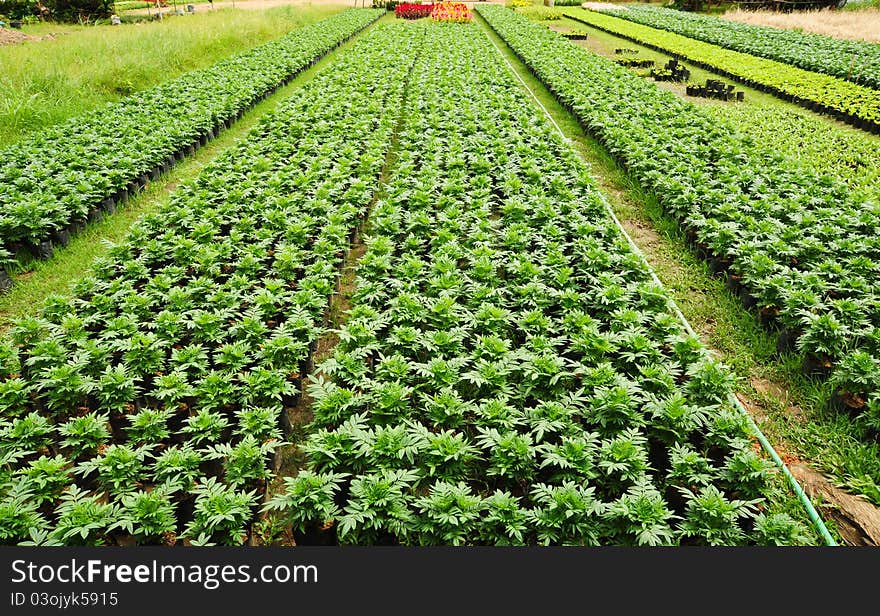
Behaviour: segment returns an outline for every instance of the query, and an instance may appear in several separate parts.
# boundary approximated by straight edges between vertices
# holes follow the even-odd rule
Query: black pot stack
[[[686,87],[686,94],[690,96],[708,98],[726,101],[744,101],[744,91],[734,91],[734,86],[717,80],[708,79],[705,85],[689,84]]]
[[[651,73],[651,77],[658,81],[664,81],[683,82],[688,80],[691,75],[690,71],[682,65],[675,59],[670,59],[662,69],[652,69]]]

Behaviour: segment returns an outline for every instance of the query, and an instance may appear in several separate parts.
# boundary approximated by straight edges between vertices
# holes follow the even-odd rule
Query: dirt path
[[[591,9],[605,9],[626,10],[627,7],[620,5],[616,5],[611,3],[603,2],[585,2],[580,5],[584,8]]]
[[[52,34],[48,34],[43,36],[32,36],[18,30],[2,27],[0,27],[0,46],[13,44],[30,41],[37,41],[50,39],[54,39],[56,35]]]

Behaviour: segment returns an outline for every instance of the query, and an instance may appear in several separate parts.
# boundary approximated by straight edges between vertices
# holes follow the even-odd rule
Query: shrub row
[[[779,62],[727,49],[670,32],[653,28],[601,13],[580,9],[569,9],[566,14],[573,19],[660,51],[666,52],[764,91],[776,94],[787,100],[817,111],[827,113],[842,121],[872,132],[880,133],[880,97],[876,90],[835,77],[802,69]]]

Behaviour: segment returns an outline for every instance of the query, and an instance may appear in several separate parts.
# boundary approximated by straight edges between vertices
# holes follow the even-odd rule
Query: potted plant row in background
[[[880,100],[875,89],[821,73],[813,72],[775,61],[723,48],[664,30],[659,30],[603,13],[582,9],[571,9],[566,13],[568,17],[634,41],[645,46],[671,54],[766,92],[771,92],[787,100],[819,112],[823,112],[865,130],[880,134]]]
[[[844,39],[787,29],[741,23],[713,16],[668,9],[657,6],[628,6],[626,10],[614,10],[611,6],[592,9],[623,19],[666,30],[726,48],[774,60],[812,71],[823,73],[851,81],[876,89],[880,89],[880,47],[876,43]]]

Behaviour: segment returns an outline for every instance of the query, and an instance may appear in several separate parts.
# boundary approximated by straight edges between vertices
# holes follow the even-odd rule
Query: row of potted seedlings
[[[742,102],[744,99],[744,91],[734,91],[734,86],[718,80],[707,79],[705,85],[693,84],[686,85],[686,95],[691,96],[720,100],[725,101],[735,101]]]
[[[501,7],[482,5],[477,8],[498,33],[559,99],[623,166],[654,192],[667,211],[680,220],[691,243],[717,273],[725,273],[732,289],[768,323],[780,329],[780,346],[802,353],[807,372],[832,377],[834,386],[857,421],[869,427],[863,438],[874,439],[880,422],[880,288],[880,205],[830,175],[814,173],[797,162],[755,145],[738,131],[691,104],[627,72],[610,61],[590,53]],[[853,369],[851,357],[856,350],[864,354],[858,370]]]
[[[402,99],[407,67],[396,54],[415,52],[414,36],[382,29],[366,36],[268,116],[241,142],[175,193],[167,206],[137,223],[123,242],[94,263],[93,274],[77,282],[70,297],[49,298],[39,315],[18,321],[0,349],[0,544],[239,544],[246,539],[272,471],[274,449],[282,442],[283,415],[296,401],[352,236],[373,199],[394,131],[394,113]]]
[[[133,95],[121,101],[50,128],[35,137],[0,150],[0,266],[21,265],[31,259],[51,257],[54,246],[67,244],[71,235],[123,204],[130,196],[228,127],[252,106],[273,93],[334,48],[383,15],[379,9],[350,9],[253,49]],[[10,286],[8,275],[0,281],[0,289]]]
[[[845,130],[805,111],[794,109],[771,108],[759,106],[721,106],[709,105],[703,107],[703,111],[749,138],[759,148],[778,152],[782,156],[798,160],[800,165],[818,176],[833,170],[834,176],[844,182],[850,190],[874,201],[880,201],[880,159],[877,155],[876,138],[858,131]]]
[[[659,51],[672,55],[760,90],[815,111],[827,114],[864,130],[880,134],[880,100],[875,89],[853,83],[841,78],[806,70],[776,61],[727,49],[667,31],[653,28],[605,14],[579,8],[565,11],[567,17]]]
[[[596,7],[592,9],[623,19],[677,33],[695,39],[748,54],[775,60],[811,71],[828,74],[876,89],[880,89],[880,46],[872,42],[839,38],[794,30],[742,23],[713,16],[643,5],[629,7],[625,10],[615,10],[611,7]]]
[[[661,68],[651,70],[650,75],[655,81],[685,82],[689,80],[691,75],[690,71],[683,65],[679,64],[678,60],[672,58]]]
[[[480,28],[431,28],[411,75],[412,89],[403,126],[385,192],[371,212],[366,253],[359,262],[354,296],[335,351],[311,387],[314,421],[305,445],[310,467],[288,480],[267,508],[293,527],[298,543],[469,545],[642,545],[784,543],[810,542],[804,527],[784,514],[772,511],[764,497],[770,465],[752,449],[744,418],[725,403],[732,377],[682,327],[669,309],[667,296],[613,224],[585,166],[539,115]]]

